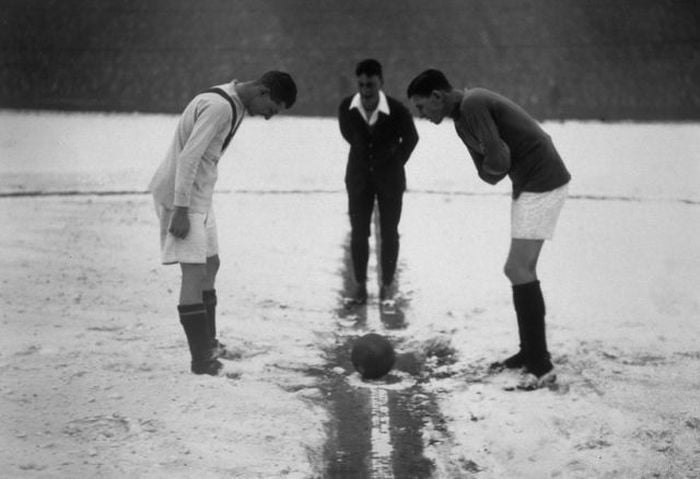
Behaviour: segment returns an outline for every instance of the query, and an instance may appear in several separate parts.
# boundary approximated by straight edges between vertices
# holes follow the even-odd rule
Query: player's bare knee
[[[504,273],[511,283],[512,284],[521,284],[533,281],[536,276],[534,269],[531,265],[508,261],[504,267]]]
[[[504,265],[503,272],[505,275],[510,281],[512,284],[514,281],[514,279],[517,279],[517,269],[514,265],[509,262],[508,262]]]

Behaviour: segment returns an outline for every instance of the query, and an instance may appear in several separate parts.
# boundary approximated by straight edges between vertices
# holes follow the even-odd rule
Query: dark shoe
[[[535,375],[537,377],[541,377],[553,370],[553,365],[550,359],[549,353],[545,355],[545,356],[536,360],[530,359],[526,362],[525,367],[528,372]]]
[[[389,300],[393,300],[395,295],[395,291],[392,284],[382,284],[380,288],[379,295],[381,301]]]
[[[506,368],[511,369],[516,369],[524,367],[526,364],[526,355],[521,349],[519,352],[504,360],[503,363]]]
[[[366,285],[365,283],[358,284],[358,286],[352,298],[353,304],[364,304],[367,302],[368,296]]]
[[[502,361],[495,362],[490,365],[490,369],[494,371],[500,371],[506,369],[517,369],[522,368],[526,366],[526,354],[521,350],[515,354],[509,357]]]
[[[210,359],[202,361],[192,361],[191,366],[191,372],[198,375],[205,374],[213,376],[217,376],[223,367],[223,364],[215,358]]]

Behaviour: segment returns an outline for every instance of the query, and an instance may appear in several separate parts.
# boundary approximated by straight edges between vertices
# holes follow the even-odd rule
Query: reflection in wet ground
[[[391,312],[382,311],[381,304],[371,292],[367,305],[353,305],[347,301],[355,286],[353,278],[348,239],[344,245],[343,268],[340,275],[343,282],[336,317],[339,326],[334,346],[327,351],[327,368],[321,386],[332,416],[325,453],[326,463],[324,477],[335,477],[430,478],[435,470],[434,462],[424,455],[423,429],[429,422],[432,428],[442,423],[434,398],[420,387],[420,377],[423,367],[421,354],[400,351],[403,338],[391,334],[409,328],[404,312],[410,307],[409,299],[399,295]],[[364,382],[353,368],[350,357],[355,339],[368,332],[375,332],[387,337],[398,351],[394,370],[380,380]],[[400,282],[400,270],[395,280]]]

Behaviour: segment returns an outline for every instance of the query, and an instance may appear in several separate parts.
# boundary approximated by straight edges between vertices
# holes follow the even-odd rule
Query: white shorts
[[[207,258],[218,254],[217,228],[213,208],[210,207],[208,213],[189,213],[190,231],[184,239],[177,238],[168,232],[174,210],[167,208],[160,204],[156,204],[155,208],[160,221],[160,234],[161,260],[162,264],[189,263],[199,264],[206,263]]]
[[[551,191],[542,193],[522,192],[519,197],[511,203],[511,238],[516,239],[528,239],[551,240],[562,208],[568,195],[568,184]]]

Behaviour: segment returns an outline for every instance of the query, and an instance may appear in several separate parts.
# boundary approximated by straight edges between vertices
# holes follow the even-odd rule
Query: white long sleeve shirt
[[[168,208],[179,206],[188,207],[190,212],[206,213],[211,205],[214,188],[218,174],[218,162],[223,152],[222,147],[225,139],[231,130],[233,114],[231,107],[226,99],[215,93],[205,92],[194,97],[184,110],[179,120],[175,134],[165,157],[156,171],[150,183],[149,188],[156,202]],[[245,114],[245,107],[235,92],[235,80],[229,83],[217,86],[225,91],[232,99],[236,108],[236,122],[234,130],[239,126]]]

